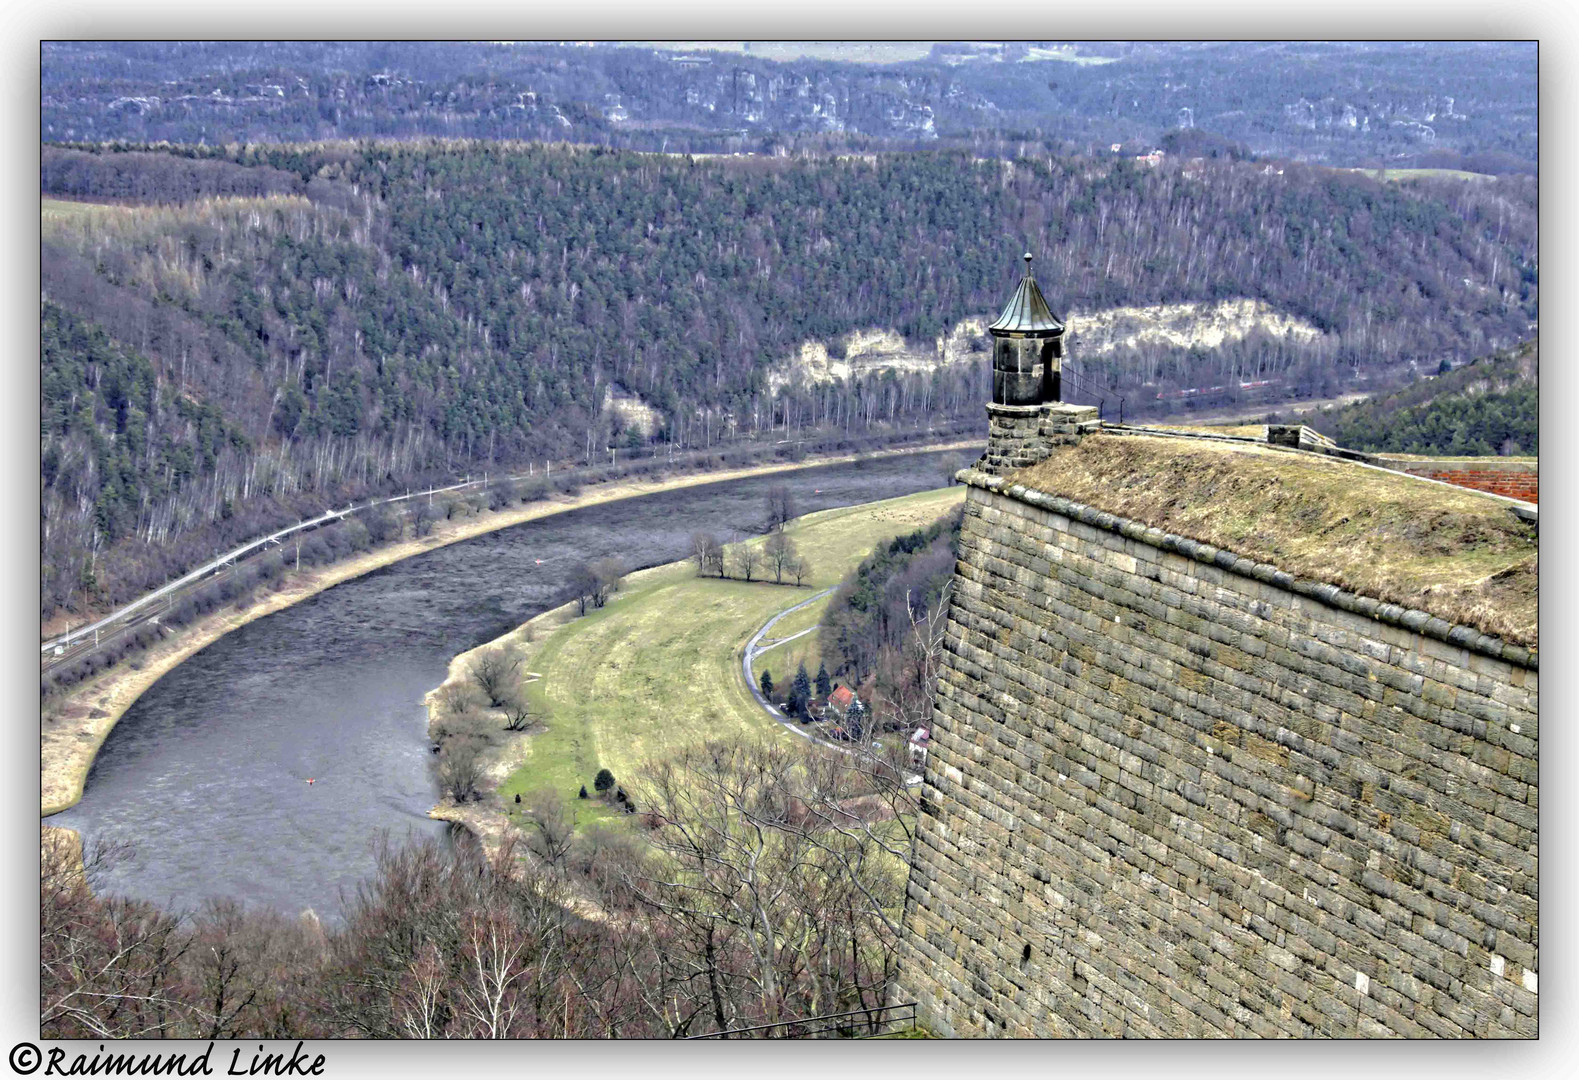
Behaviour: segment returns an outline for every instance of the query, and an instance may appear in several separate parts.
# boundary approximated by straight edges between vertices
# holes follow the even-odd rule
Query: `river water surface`
[[[363,576],[231,632],[168,673],[128,710],[100,749],[79,805],[47,820],[79,831],[88,845],[102,839],[130,843],[133,851],[105,877],[104,889],[187,910],[214,896],[295,913],[308,908],[332,918],[342,898],[373,870],[373,843],[380,834],[440,836],[448,826],[424,816],[437,799],[422,696],[445,679],[449,659],[566,600],[570,570],[583,559],[617,555],[631,570],[685,558],[691,532],[710,529],[728,541],[761,531],[766,490],[781,483],[793,490],[800,513],[857,504],[938,487],[948,453],[927,453],[801,470],[644,496],[554,515],[416,556]]]

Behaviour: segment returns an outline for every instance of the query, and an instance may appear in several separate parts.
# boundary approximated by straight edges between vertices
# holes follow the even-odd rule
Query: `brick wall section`
[[[1460,486],[1493,493],[1533,503],[1538,502],[1538,477],[1535,471],[1523,472],[1489,471],[1460,466],[1452,468],[1427,470],[1412,468],[1408,470],[1411,474],[1424,476]]]
[[[1438,619],[1313,583],[1041,493],[1000,494],[1002,483],[971,470],[965,521],[906,906],[897,999],[918,1001],[932,1031],[961,1036],[1535,1036],[1537,1032],[1537,673],[1534,655]]]
[[[1417,460],[1376,456],[1374,462],[1389,468],[1457,485],[1534,503],[1538,503],[1538,462],[1534,459],[1502,458]]]

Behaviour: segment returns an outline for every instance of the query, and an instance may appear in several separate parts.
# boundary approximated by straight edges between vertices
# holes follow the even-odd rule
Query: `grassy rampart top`
[[[1153,423],[1141,424],[1136,426],[1176,432],[1199,432],[1210,434],[1253,438],[1265,441],[1267,428],[1267,424],[1196,424],[1186,423],[1172,424],[1160,421]]]
[[[1323,581],[1358,594],[1421,610],[1521,645],[1533,646],[1537,640],[1537,538],[1535,528],[1513,517],[1505,503],[1483,495],[1330,458],[1233,443],[1130,436],[1094,437],[1059,449],[1042,462],[1009,478],[1014,482],[1273,565],[1293,575]]]

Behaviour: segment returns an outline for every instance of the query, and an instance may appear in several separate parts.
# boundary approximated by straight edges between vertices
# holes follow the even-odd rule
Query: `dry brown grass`
[[[1145,427],[1153,427],[1167,431],[1201,432],[1208,434],[1254,438],[1265,441],[1267,424],[1191,424],[1187,423],[1173,424],[1161,422],[1155,424],[1139,425]]]
[[[1418,609],[1524,646],[1537,643],[1537,541],[1535,528],[1517,520],[1501,502],[1472,491],[1456,489],[1337,460],[1240,444],[1130,436],[1089,438],[1012,477],[1013,481],[1274,565],[1292,574],[1331,583],[1353,592]]]

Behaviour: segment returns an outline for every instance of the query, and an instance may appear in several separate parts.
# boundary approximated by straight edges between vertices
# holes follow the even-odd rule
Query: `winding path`
[[[759,644],[775,624],[787,616],[812,604],[835,591],[838,586],[831,586],[776,614],[761,627],[746,644],[742,659],[742,671],[748,688],[759,705],[772,717],[787,729],[807,740],[848,755],[855,755],[852,749],[815,736],[775,707],[762,692],[753,669],[756,658],[767,650],[814,631],[817,627],[813,626],[788,637],[774,640],[768,645]]]
[[[778,613],[765,623],[748,642],[743,654],[742,672],[749,690],[760,706],[786,729],[801,737],[850,757],[860,757],[860,751],[855,747],[842,745],[817,737],[773,706],[762,692],[753,670],[754,661],[762,653],[818,629],[815,625],[788,637],[774,640],[769,645],[760,645],[761,640],[778,621],[832,593],[838,586],[832,586],[797,604]],[[919,784],[923,781],[919,773],[910,776],[907,771],[905,783],[908,788]]]

